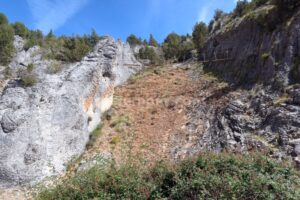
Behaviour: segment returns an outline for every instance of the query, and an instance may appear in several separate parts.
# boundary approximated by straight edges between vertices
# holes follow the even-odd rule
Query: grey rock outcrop
[[[233,18],[228,22],[228,17],[219,29],[214,31],[204,46],[202,57],[204,61],[204,69],[218,75],[229,84],[229,88],[240,95],[229,96],[230,101],[219,103],[209,103],[201,101],[192,108],[189,115],[192,121],[199,121],[196,127],[206,126],[198,132],[199,138],[198,146],[193,149],[215,151],[219,152],[225,150],[241,152],[247,152],[253,150],[258,150],[266,152],[279,159],[286,158],[294,159],[299,165],[300,153],[300,91],[299,87],[300,47],[300,8],[279,17],[278,9],[272,5],[265,5],[240,18]],[[221,99],[226,99],[229,94],[225,92],[216,96]],[[258,20],[260,16],[264,16],[263,21]],[[206,87],[200,92],[205,93]]]
[[[242,17],[232,19],[225,24],[209,38],[203,49],[202,59],[206,61],[205,68],[207,70],[215,72],[231,83],[252,86],[258,82],[270,85],[276,88],[282,88],[293,82],[299,82],[299,68],[298,63],[300,52],[300,45],[299,41],[300,33],[300,19],[299,15],[300,9],[293,11],[289,11],[284,14],[280,13],[275,5],[267,5],[257,9]]]
[[[116,85],[124,83],[130,76],[142,68],[141,64],[137,62],[129,46],[119,41],[115,42],[111,37],[102,38],[92,52],[87,55],[81,62],[68,65],[56,74],[47,73],[48,67],[59,62],[43,60],[37,47],[24,51],[22,47],[22,42],[21,38],[16,38],[17,54],[10,66],[14,71],[31,63],[35,64],[34,73],[38,76],[38,81],[33,87],[24,87],[17,78],[10,80],[4,89],[0,97],[0,185],[5,186],[28,183],[35,183],[46,177],[62,173],[65,169],[67,164],[73,157],[81,154],[84,150],[89,138],[89,134],[100,123],[102,113],[109,109],[112,104],[114,89]]]

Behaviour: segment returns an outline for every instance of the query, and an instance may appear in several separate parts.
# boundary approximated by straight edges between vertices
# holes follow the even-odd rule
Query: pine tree
[[[149,43],[150,46],[157,47],[159,46],[158,42],[157,42],[152,34],[150,34]]]

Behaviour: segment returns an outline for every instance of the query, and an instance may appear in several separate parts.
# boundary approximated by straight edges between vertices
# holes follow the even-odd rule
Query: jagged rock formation
[[[245,152],[253,149],[266,150],[276,158],[293,157],[298,161],[300,142],[300,108],[299,100],[300,92],[298,84],[299,80],[300,32],[300,10],[290,11],[286,16],[281,17],[285,20],[278,24],[274,24],[274,20],[278,20],[280,12],[272,5],[266,5],[241,18],[234,19],[224,25],[210,37],[203,49],[203,55],[205,70],[214,72],[235,87],[243,88],[241,95],[232,98],[228,103],[217,109],[212,105],[206,108],[210,112],[193,111],[194,116],[205,117],[209,125],[200,140],[199,145],[203,148],[218,151],[226,149]],[[262,15],[264,21],[259,20]],[[194,109],[200,108],[198,104]]]
[[[6,186],[38,181],[46,177],[62,173],[65,169],[67,164],[73,157],[81,154],[84,150],[89,138],[89,134],[100,122],[102,113],[109,109],[112,104],[113,95],[115,86],[122,83],[143,66],[136,60],[129,46],[119,41],[115,42],[112,38],[108,37],[101,39],[92,52],[87,55],[80,63],[64,65],[57,73],[49,73],[49,68],[62,64],[55,61],[43,60],[40,53],[41,49],[36,47],[24,52],[22,38],[16,37],[15,45],[18,52],[10,66],[12,74],[32,63],[35,67],[33,72],[39,80],[33,87],[24,87],[17,78],[11,79],[4,88],[0,98],[0,184]]]
[[[298,80],[292,79],[298,77],[300,48],[299,40],[300,10],[294,11],[290,11],[285,15],[278,11],[277,7],[273,5],[266,5],[252,12],[241,18],[237,18],[227,22],[217,31],[212,35],[204,47],[206,64],[206,69],[215,71],[219,74],[222,74],[222,78],[232,83],[245,84],[252,85],[258,82],[268,84],[273,84],[278,87],[284,87]]]

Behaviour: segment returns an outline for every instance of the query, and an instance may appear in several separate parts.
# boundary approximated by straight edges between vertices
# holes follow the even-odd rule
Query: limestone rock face
[[[115,86],[124,82],[133,74],[142,68],[141,64],[137,62],[129,46],[119,41],[115,42],[111,37],[103,37],[96,46],[81,62],[67,65],[57,74],[46,73],[50,65],[59,64],[54,61],[42,60],[37,46],[25,52],[22,47],[22,42],[20,38],[16,38],[17,54],[10,66],[12,69],[21,68],[31,63],[35,65],[34,73],[38,76],[38,81],[33,87],[24,87],[17,78],[9,82],[4,88],[0,97],[0,185],[5,186],[27,183],[33,183],[41,180],[46,177],[62,173],[65,169],[67,164],[73,157],[81,154],[84,150],[89,138],[89,133],[94,130],[101,120],[101,116],[112,104],[112,99]]]
[[[289,11],[288,17],[282,17],[280,12],[278,12],[276,6],[270,5],[262,7],[243,17],[233,19],[224,23],[209,39],[203,49],[202,60],[206,60],[205,69],[218,73],[223,78],[231,83],[240,84],[251,86],[258,82],[272,85],[277,88],[284,87],[293,82],[299,82],[299,54],[300,45],[299,41],[300,33],[300,19],[299,15],[300,9],[293,11]],[[264,21],[258,21],[260,16]]]
[[[220,105],[206,104],[195,106],[191,115],[195,120],[204,118],[207,122],[207,129],[200,133],[199,145],[198,149],[217,151],[227,150],[241,152],[247,152],[253,150],[263,150],[276,158],[293,158],[299,165],[300,153],[300,88],[299,84],[300,76],[299,70],[300,66],[300,45],[299,41],[300,35],[300,9],[298,8],[286,14],[285,19],[278,16],[277,8],[272,5],[265,5],[240,18],[235,18],[230,21],[225,21],[209,38],[203,49],[202,58],[205,70],[213,72],[221,77],[228,83],[230,88],[240,94],[230,95],[230,101]],[[264,16],[263,22],[258,20],[255,16]],[[225,91],[222,96],[226,96]],[[205,110],[200,109],[205,106]]]

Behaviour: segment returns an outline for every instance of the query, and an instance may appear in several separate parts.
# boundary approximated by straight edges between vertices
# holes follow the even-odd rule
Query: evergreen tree
[[[149,43],[150,46],[157,47],[159,46],[158,42],[157,42],[152,34],[150,34]]]
[[[89,41],[90,45],[93,47],[97,44],[100,38],[95,30],[96,29],[92,29],[91,36],[90,34]]]
[[[163,44],[163,49],[165,56],[166,59],[176,59],[178,56],[179,48],[181,41],[181,36],[175,33],[172,33],[168,35]]]
[[[194,27],[192,35],[193,37],[193,41],[198,51],[200,51],[200,50],[203,46],[208,34],[208,29],[205,23],[203,22],[199,22],[201,23],[197,23]]]

